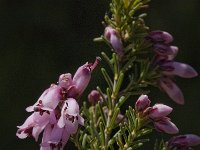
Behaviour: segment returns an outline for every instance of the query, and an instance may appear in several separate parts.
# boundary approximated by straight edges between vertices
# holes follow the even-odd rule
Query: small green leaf
[[[113,72],[113,66],[112,62],[108,56],[107,56],[105,52],[101,52],[101,56],[102,55],[104,59],[107,63]]]
[[[109,130],[113,129],[113,127],[115,124],[120,110],[119,108],[115,108],[114,111],[114,113],[111,119],[111,121],[108,128]]]
[[[110,89],[113,89],[113,85],[112,81],[109,76],[107,72],[104,68],[101,68],[102,73]]]
[[[97,105],[98,105],[98,108],[100,112],[104,126],[106,125],[106,118],[102,107],[99,101]]]

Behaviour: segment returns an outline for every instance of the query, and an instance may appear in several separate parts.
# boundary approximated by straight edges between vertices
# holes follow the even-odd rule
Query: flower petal
[[[165,117],[171,113],[173,109],[170,107],[166,105],[162,104],[155,104],[149,112],[149,117],[152,119],[158,119],[164,117]]]
[[[150,102],[152,101],[149,100],[147,95],[141,95],[138,99],[135,104],[135,109],[138,111],[142,111],[146,109],[146,108],[150,106]]]
[[[179,104],[184,104],[184,97],[181,90],[180,89],[172,80],[166,77],[164,77],[160,79],[159,82],[160,86],[168,95],[172,100]]]
[[[172,42],[173,40],[173,38],[171,34],[167,32],[158,30],[154,31],[153,31],[149,33],[148,37],[154,42],[162,42],[167,44]]]
[[[164,64],[163,65],[164,68],[170,68],[168,67],[172,68],[168,71],[168,70],[165,71],[164,69],[163,72],[164,74],[169,75],[177,75],[184,78],[192,78],[197,76],[198,74],[190,65],[178,62],[171,61],[173,62],[168,62]]]
[[[161,119],[161,120],[154,122],[155,129],[161,132],[164,132],[170,134],[175,134],[179,132],[179,130],[174,123],[171,122],[169,118],[164,117],[164,118]]]

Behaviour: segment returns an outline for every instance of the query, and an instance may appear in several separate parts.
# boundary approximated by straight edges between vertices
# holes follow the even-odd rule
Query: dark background
[[[92,39],[100,35],[104,30],[101,24],[104,15],[108,8],[108,0],[31,0],[1,0],[0,5],[0,98],[0,150],[27,150],[38,150],[38,144],[31,139],[21,140],[15,136],[17,125],[21,125],[29,114],[25,112],[25,108],[33,104],[44,90],[52,83],[57,81],[59,74],[66,72],[74,73],[78,66],[88,61],[93,61],[95,57],[100,54],[104,47],[99,44],[92,43]],[[148,11],[147,24],[153,30],[158,29],[167,31],[173,34],[175,39],[173,44],[178,46],[180,50],[177,60],[188,63],[194,67],[199,73],[200,67],[200,50],[199,46],[200,42],[200,0],[153,0]],[[199,90],[200,86],[200,77],[192,79],[177,79],[178,84],[184,93],[186,101],[185,106],[179,106],[174,103],[163,93],[160,94],[157,89],[153,89],[150,98],[155,102],[162,102],[175,108],[171,117],[180,129],[181,133],[195,133],[200,135],[200,94]],[[92,88],[101,83],[101,77],[96,74],[100,73],[98,68],[93,74],[93,78],[83,97],[83,99]]]

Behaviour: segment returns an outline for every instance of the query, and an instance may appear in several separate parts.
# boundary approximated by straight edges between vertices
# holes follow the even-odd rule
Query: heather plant
[[[101,36],[94,39],[95,42],[101,42],[110,47],[111,52],[105,51],[101,52],[102,58],[96,57],[95,63],[86,63],[78,68],[75,74],[67,73],[60,75],[57,84],[51,84],[49,88],[45,90],[33,106],[27,107],[26,111],[33,113],[26,119],[23,125],[19,126],[16,135],[22,139],[32,136],[37,142],[39,135],[43,136],[40,146],[40,150],[63,150],[68,140],[71,140],[79,150],[99,150],[117,149],[124,150],[141,149],[146,142],[151,142],[154,146],[154,150],[190,150],[195,146],[200,144],[200,137],[193,134],[178,135],[179,130],[175,123],[169,118],[169,114],[173,113],[173,108],[162,103],[152,104],[150,99],[147,95],[150,91],[150,86],[158,87],[158,91],[165,92],[176,104],[184,104],[184,96],[180,89],[175,82],[175,76],[186,78],[192,78],[197,76],[198,74],[190,65],[175,61],[175,58],[178,53],[178,47],[172,45],[173,37],[170,33],[160,30],[152,31],[145,23],[144,19],[147,14],[142,12],[148,7],[149,0],[112,0],[110,4],[110,9],[104,18],[103,25],[105,29]],[[84,100],[81,96],[89,83],[93,72],[101,61],[106,62],[107,66],[100,68],[106,83],[106,87],[97,87],[88,94],[88,100]],[[159,139],[155,141],[150,141],[148,137],[152,132],[161,132],[174,136],[170,139]],[[79,105],[79,101],[83,101],[83,106]],[[130,106],[124,105],[129,101]]]

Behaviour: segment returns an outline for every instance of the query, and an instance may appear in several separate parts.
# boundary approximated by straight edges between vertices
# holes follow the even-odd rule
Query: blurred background
[[[100,44],[92,42],[92,39],[102,34],[104,29],[101,23],[105,13],[108,9],[108,0],[36,0],[0,0],[0,111],[0,142],[0,150],[27,150],[39,150],[39,143],[35,143],[33,139],[20,140],[16,136],[17,125],[21,125],[29,114],[25,110],[26,107],[32,105],[38,98],[43,91],[52,83],[57,82],[58,77],[61,73],[68,72],[74,73],[79,66],[87,61],[93,61],[105,47]],[[152,0],[146,21],[147,25],[153,30],[158,29],[170,32],[174,37],[174,45],[178,46],[180,51],[177,57],[177,61],[185,62],[193,66],[200,73],[200,0]],[[178,84],[184,93],[186,102],[184,106],[178,106],[174,103],[163,93],[159,93],[157,89],[153,89],[149,97],[155,102],[162,102],[175,108],[171,116],[173,120],[180,129],[181,133],[195,133],[200,135],[200,77],[192,79],[177,79]],[[82,98],[86,100],[87,93],[97,85],[101,83],[102,77],[98,75],[100,72],[98,68],[93,74],[93,78],[90,84]],[[68,149],[75,149],[71,145],[69,142]],[[155,141],[155,135],[151,138]]]

